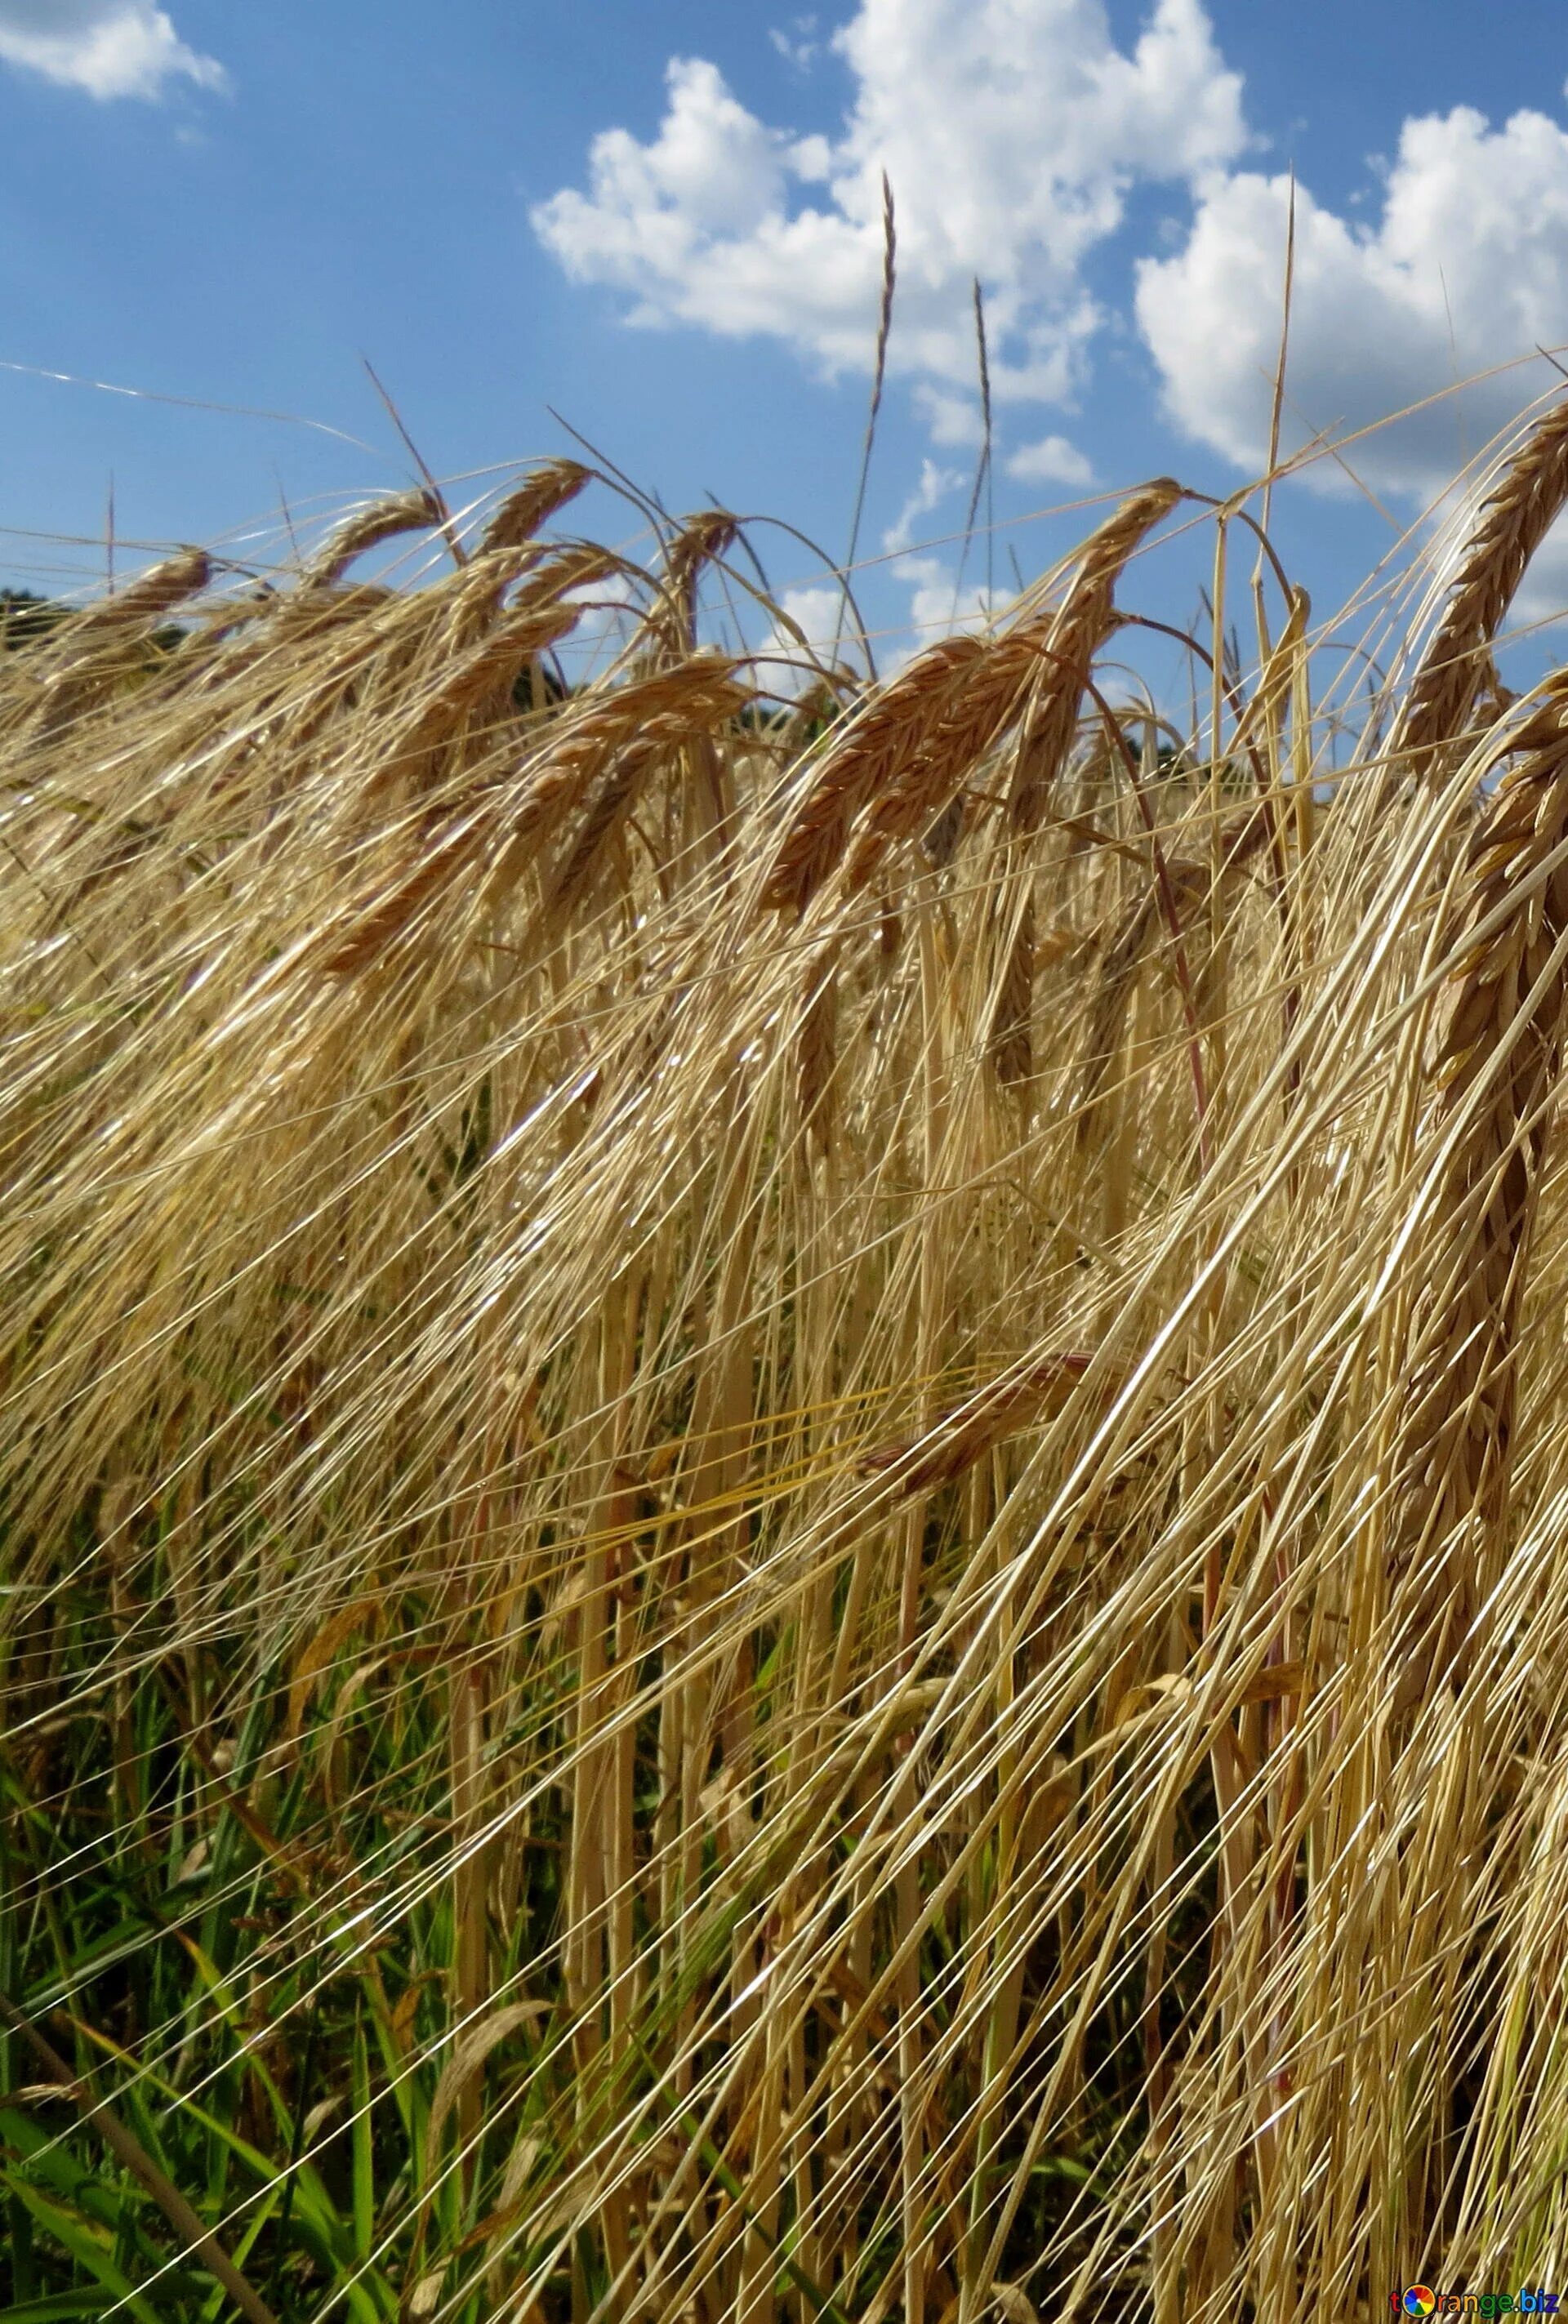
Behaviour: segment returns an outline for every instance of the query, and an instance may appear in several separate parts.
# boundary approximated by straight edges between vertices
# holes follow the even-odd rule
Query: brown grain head
[[[1195,924],[1216,883],[1212,856],[1185,853],[1172,856],[1165,862],[1163,881],[1153,869],[1125,908],[1101,956],[1097,977],[1090,996],[1075,1101],[1077,1145],[1081,1153],[1094,1144],[1101,1123],[1100,1102],[1107,1076],[1120,1047],[1133,989],[1143,964],[1156,951],[1163,927],[1167,937],[1172,934],[1165,915],[1167,899],[1184,927]],[[1219,891],[1224,893],[1268,840],[1272,824],[1266,806],[1233,819],[1221,834]]]
[[[1438,748],[1462,733],[1492,669],[1490,650],[1531,559],[1568,500],[1568,401],[1566,396],[1542,418],[1494,493],[1486,501],[1465,549],[1445,611],[1414,673],[1388,747],[1395,763],[1418,775],[1427,770]]]
[[[471,715],[487,711],[492,724],[509,709],[511,687],[527,662],[559,641],[576,626],[582,612],[572,593],[619,568],[613,553],[585,545],[565,550],[532,572],[505,611],[496,613],[497,589],[518,552],[508,551],[475,558],[456,580],[453,613],[445,632],[447,645],[461,638],[465,647],[388,738],[364,797],[374,797],[397,781],[424,788],[434,773],[434,760]],[[464,633],[480,631],[476,642]]]
[[[1443,947],[1454,957],[1433,1063],[1429,1137],[1454,1139],[1437,1197],[1442,1241],[1411,1320],[1405,1410],[1397,1466],[1401,1502],[1389,1569],[1396,1577],[1425,1560],[1414,1628],[1427,1639],[1420,1658],[1425,1683],[1453,1666],[1484,1587],[1480,1577],[1506,1529],[1517,1382],[1518,1323],[1568,1006],[1568,973],[1552,956],[1568,932],[1568,867],[1541,870],[1568,835],[1568,680],[1560,676],[1509,741],[1512,757],[1468,844],[1462,886],[1452,907]],[[1499,909],[1501,925],[1469,940]]]
[[[804,994],[804,1008],[796,1046],[796,1092],[800,1118],[818,1151],[826,1152],[832,1144],[834,1130],[833,1088],[838,1060],[838,1013],[837,964],[835,953],[808,973]]]
[[[951,1483],[1010,1436],[1062,1409],[1094,1361],[1090,1353],[1075,1351],[1051,1353],[991,1382],[947,1411],[918,1436],[902,1438],[862,1454],[857,1465],[862,1474],[876,1475],[897,1471],[900,1494],[931,1491]],[[1102,1365],[1106,1391],[1113,1393],[1126,1375]]]
[[[927,649],[853,714],[823,753],[779,842],[763,886],[761,899],[766,908],[803,913],[840,859],[854,816],[868,798],[894,780],[918,753],[956,696],[984,657],[986,649],[979,639],[957,635]]]
[[[1018,835],[1032,829],[1066,761],[1076,733],[1084,687],[1094,659],[1115,625],[1114,588],[1124,566],[1151,530],[1167,516],[1182,496],[1182,488],[1172,479],[1160,477],[1129,496],[1088,540],[1061,604],[1028,624],[1028,633],[1042,652],[1010,789],[1009,822]]]
[[[14,716],[41,742],[61,733],[85,717],[117,706],[120,681],[133,671],[147,677],[163,662],[173,673],[175,661],[159,655],[152,634],[171,611],[208,587],[212,563],[205,551],[190,548],[143,573],[124,588],[65,621],[28,660],[29,692],[14,708]]]
[[[371,503],[354,511],[335,528],[305,568],[300,579],[300,589],[312,591],[332,587],[357,558],[389,540],[412,531],[431,529],[441,524],[445,512],[436,495],[423,486]]]
[[[595,472],[571,458],[559,458],[540,464],[516,489],[497,504],[480,539],[481,552],[516,549],[532,540],[542,526],[578,496],[591,480]]]
[[[681,680],[678,686],[652,679],[643,696],[645,706],[634,724],[623,718],[620,737],[582,793],[580,810],[568,833],[558,863],[546,877],[546,925],[553,927],[581,904],[592,885],[611,837],[650,780],[689,742],[711,736],[734,720],[750,698],[728,665],[714,658],[697,657],[663,676]]]
[[[874,876],[889,848],[927,831],[979,764],[1033,703],[1037,726],[1036,748],[1022,763],[1030,770],[1027,792],[1020,793],[1017,776],[1009,814],[1016,825],[1064,761],[1076,728],[1079,701],[1093,659],[1114,617],[1111,595],[1117,576],[1140,541],[1181,498],[1181,488],[1171,479],[1159,479],[1130,496],[1086,544],[1061,606],[1029,613],[983,649],[963,686],[955,689],[916,752],[878,785],[852,846],[845,870],[845,888],[858,891]]]
[[[684,520],[667,549],[658,595],[647,615],[647,631],[661,657],[678,656],[697,650],[698,595],[704,566],[725,557],[739,533],[739,521],[730,512],[716,508],[699,512]]]

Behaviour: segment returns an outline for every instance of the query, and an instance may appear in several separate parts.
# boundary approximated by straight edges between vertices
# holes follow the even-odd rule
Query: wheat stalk
[[[1396,1462],[1400,1503],[1391,1571],[1422,1570],[1419,1627],[1425,1633],[1427,1674],[1449,1666],[1459,1654],[1506,1527],[1517,1390],[1518,1325],[1568,1001],[1568,865],[1551,862],[1568,838],[1568,684],[1559,678],[1508,742],[1511,761],[1467,844],[1462,887],[1443,936],[1443,950],[1454,957],[1432,1072],[1437,1093],[1426,1133],[1445,1153],[1436,1199],[1443,1240],[1429,1259],[1430,1284],[1412,1319],[1407,1406]]]
[[[1046,641],[1052,659],[1039,678],[1018,749],[1008,796],[1008,825],[1015,839],[1025,848],[1071,752],[1078,724],[1084,680],[1115,622],[1114,586],[1127,558],[1147,533],[1175,504],[1178,489],[1164,480],[1126,502],[1089,541]],[[999,891],[994,919],[1003,953],[990,1035],[992,1063],[1003,1086],[1023,1087],[1032,1076],[1033,1051],[1030,1027],[1035,977],[1034,902],[1027,888],[1030,874],[1025,865],[1015,877],[1026,882],[1026,893],[1018,901]]]
[[[942,641],[921,654],[854,714],[844,736],[831,744],[811,770],[807,786],[777,846],[761,890],[763,905],[803,914],[841,857],[854,816],[864,802],[897,779],[915,758],[984,658],[985,649],[978,640],[962,637]]]
[[[1032,700],[1037,724],[1037,747],[1024,763],[1035,770],[1021,794],[1032,804],[1048,762],[1054,771],[1069,749],[1091,663],[1113,618],[1111,595],[1117,576],[1141,540],[1182,497],[1179,485],[1161,478],[1129,497],[1087,544],[1060,606],[1025,615],[985,649],[963,687],[941,709],[916,749],[878,782],[845,862],[845,889],[853,893],[872,881],[890,847],[925,831],[973,767]],[[1019,781],[1016,774],[1010,818],[1019,821]]]
[[[422,487],[378,500],[351,512],[334,530],[305,567],[300,581],[301,589],[325,590],[337,583],[352,562],[373,549],[411,530],[434,529],[444,521],[445,511],[438,496]]]
[[[1491,674],[1490,650],[1534,554],[1568,501],[1568,401],[1566,397],[1541,419],[1495,490],[1488,495],[1465,546],[1445,611],[1411,678],[1388,747],[1394,762],[1418,775],[1427,770],[1434,752],[1462,733],[1480,690]]]
[[[1568,950],[1568,688],[1557,680],[1438,789],[1378,782],[1379,743],[1296,695],[1290,737],[1312,945],[1241,897],[1277,817],[1223,802],[1241,751],[1279,783],[1281,661],[1223,678],[1233,742],[1198,798],[1199,710],[1168,783],[1139,766],[1097,670],[1164,487],[1131,503],[988,637],[944,641],[826,729],[832,699],[782,728],[747,660],[690,650],[728,517],[705,513],[650,575],[537,530],[579,471],[530,479],[465,565],[392,587],[238,588],[156,660],[134,629],[86,656],[70,731],[40,732],[37,686],[70,625],[2,669],[0,1043],[0,1763],[8,1801],[0,1939],[23,2015],[59,2006],[118,2118],[152,2106],[189,2254],[144,2297],[195,2316],[204,2236],[258,2284],[381,2313],[716,2319],[1293,2316],[1415,2281],[1545,2280],[1568,2246],[1560,2158],[1568,2068],[1538,1997],[1561,1980],[1568,1820],[1568,1370],[1547,1328],[1568,1274],[1552,1134]],[[12,2186],[148,2255],[138,2191],[73,2133],[70,2182],[39,2181],[30,2092],[10,2053],[1,2161]],[[650,593],[629,650],[538,715],[512,697],[519,660],[610,573]],[[78,2301],[51,2229],[5,2302]],[[1193,1093],[1224,1044],[1223,1091],[1194,1169]],[[1025,1028],[1029,1105],[997,1102],[996,1060]],[[919,843],[959,798],[963,844],[937,874]],[[1014,934],[1054,968],[1036,1006]]]
[[[481,552],[512,550],[532,540],[541,528],[581,493],[593,478],[594,472],[575,460],[564,456],[538,464],[526,479],[495,506],[480,539]]]

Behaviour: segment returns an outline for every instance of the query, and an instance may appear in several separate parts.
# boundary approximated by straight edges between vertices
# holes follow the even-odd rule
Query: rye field
[[[1568,499],[1568,402],[1492,447],[1450,517],[1340,614],[1307,604],[1260,493],[1217,505],[1159,479],[1087,512],[1082,544],[994,614],[871,677],[852,594],[834,651],[791,630],[737,521],[623,503],[629,549],[576,533],[589,466],[552,460],[474,500],[421,490],[350,512],[257,576],[190,550],[3,641],[0,700],[0,2284],[11,2324],[115,2315],[151,2324],[965,2324],[1373,2318],[1403,2285],[1546,2286],[1568,2278],[1568,1179],[1557,1105],[1568,1006],[1568,673],[1508,686],[1495,659],[1532,557]],[[1200,622],[1157,619],[1162,558],[1204,573]],[[1152,640],[1182,682],[1165,697],[1137,677]]]

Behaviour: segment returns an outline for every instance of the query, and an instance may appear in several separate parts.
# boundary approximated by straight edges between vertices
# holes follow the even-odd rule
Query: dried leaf
[[[549,2015],[548,2005],[535,2000],[510,2004],[471,2025],[455,2043],[436,2087],[426,2131],[425,2164],[427,2177],[434,2177],[446,2121],[466,2088],[482,2070],[495,2047],[521,2026]]]

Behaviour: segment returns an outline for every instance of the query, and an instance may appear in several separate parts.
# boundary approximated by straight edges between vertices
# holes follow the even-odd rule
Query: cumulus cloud
[[[1320,429],[1368,426],[1453,383],[1568,337],[1568,131],[1541,111],[1519,111],[1496,130],[1471,106],[1406,122],[1375,218],[1351,223],[1297,187],[1285,447],[1289,449]],[[1248,468],[1264,462],[1278,342],[1289,181],[1244,171],[1206,188],[1184,246],[1168,257],[1145,259],[1138,268],[1137,318],[1160,370],[1170,414],[1186,433]],[[1541,362],[1467,388],[1356,447],[1357,470],[1379,487],[1424,495],[1436,489],[1488,438],[1551,383]]]
[[[965,395],[935,388],[924,381],[916,383],[913,397],[935,443],[943,447],[978,447],[983,439],[982,416],[977,394]]]
[[[913,650],[952,625],[976,626],[988,618],[991,610],[982,584],[966,586],[959,592],[953,565],[914,546],[923,520],[969,481],[959,469],[945,467],[927,457],[896,520],[882,533],[881,549],[892,577],[911,593],[907,620],[891,637],[883,632],[878,650],[879,663],[888,671],[899,668]],[[812,583],[786,590],[779,602],[798,626],[817,660],[858,663],[861,658],[854,616],[845,606],[838,584]],[[770,689],[783,695],[798,694],[810,682],[811,671],[802,665],[798,639],[777,623],[759,651],[758,663]]]
[[[928,457],[923,461],[919,482],[907,498],[895,521],[883,534],[882,549],[891,558],[890,576],[911,592],[906,629],[883,644],[883,659],[888,671],[895,669],[934,636],[953,628],[977,628],[990,620],[995,608],[982,582],[962,586],[953,563],[913,547],[921,521],[971,481],[960,470],[943,466]]]
[[[888,171],[899,209],[899,297],[891,363],[948,393],[973,377],[970,281],[984,279],[997,401],[1062,400],[1082,376],[1084,350],[1100,318],[1080,277],[1084,259],[1119,227],[1133,183],[1152,179],[1198,185],[1246,145],[1239,78],[1222,67],[1201,0],[1158,0],[1129,50],[1117,47],[1102,0],[862,0],[831,42],[852,76],[853,99],[838,138],[798,138],[742,106],[714,63],[688,57],[669,64],[665,117],[648,143],[612,127],[592,142],[586,189],[565,188],[531,212],[539,238],[573,278],[625,293],[635,324],[694,324],[727,336],[770,334],[789,342],[828,374],[868,361],[882,262],[881,172]]]
[[[769,33],[770,42],[778,53],[798,70],[807,71],[818,52],[820,43],[813,37],[816,30],[817,19],[814,14],[794,17],[789,28],[771,27]]]
[[[1035,442],[1019,447],[1004,463],[1007,474],[1018,481],[1035,484],[1058,483],[1072,486],[1086,486],[1093,483],[1093,471],[1086,456],[1064,436],[1053,433]]]
[[[855,631],[838,585],[806,585],[784,590],[778,603],[806,641],[806,655],[795,632],[777,622],[760,650],[757,666],[761,681],[771,692],[787,696],[801,694],[815,679],[809,657],[825,665],[853,659]]]
[[[222,66],[189,48],[179,37],[168,14],[149,0],[0,0],[0,61],[35,72],[57,83],[78,88],[100,100],[122,97],[156,98],[172,79],[183,78],[205,88],[220,88],[226,83]]]
[[[943,467],[928,457],[923,461],[920,480],[907,499],[895,522],[883,533],[882,547],[885,553],[899,553],[908,549],[915,536],[915,529],[920,519],[933,512],[939,503],[965,481],[961,471]]]
[[[840,586],[834,585],[809,585],[786,589],[778,603],[806,637],[808,646],[820,653],[831,646],[840,629],[844,600]],[[792,650],[799,650],[791,639]]]
[[[958,586],[953,568],[936,558],[911,556],[900,561],[898,574],[911,588],[908,637],[900,637],[882,659],[890,672],[936,638],[955,630],[976,630],[985,627],[997,610],[982,581]]]

